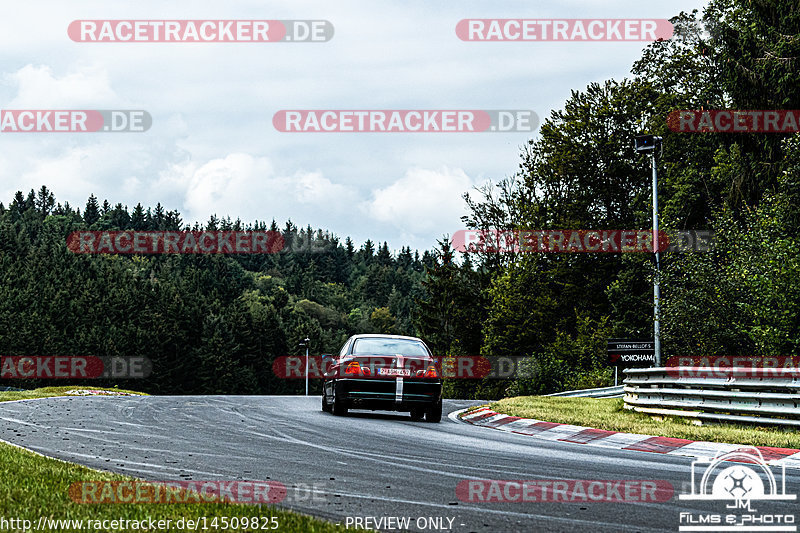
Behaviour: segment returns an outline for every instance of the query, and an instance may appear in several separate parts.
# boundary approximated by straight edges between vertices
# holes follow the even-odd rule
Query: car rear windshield
[[[355,355],[400,355],[414,357],[426,357],[430,355],[424,345],[419,341],[407,339],[362,338],[355,341],[352,353]]]

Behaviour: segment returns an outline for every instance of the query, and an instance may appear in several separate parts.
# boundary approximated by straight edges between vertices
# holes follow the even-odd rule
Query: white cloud
[[[404,176],[387,187],[373,191],[371,200],[362,204],[364,211],[378,221],[390,224],[405,234],[414,235],[439,235],[456,231],[461,226],[460,218],[465,212],[465,204],[462,198],[463,193],[467,192],[475,186],[475,182],[461,169],[450,169],[445,167],[438,170],[415,168],[408,170]]]
[[[160,176],[158,187],[171,193],[181,191],[183,198],[184,219],[205,221],[212,212],[222,216],[241,217],[244,221],[256,220],[268,221],[274,218],[279,221],[290,219],[298,223],[326,227],[330,226],[330,220],[323,217],[346,213],[357,199],[356,191],[350,187],[334,183],[319,172],[299,171],[289,176],[276,175],[272,164],[267,157],[257,157],[244,153],[234,153],[222,158],[213,159],[201,165],[192,162],[174,165]]]
[[[23,176],[23,181],[33,184],[42,184],[59,193],[58,200],[62,201],[71,189],[85,190],[91,183],[83,177],[82,167],[92,150],[84,147],[72,150],[65,151],[54,157],[36,161]],[[81,204],[74,207],[82,207]],[[36,187],[31,184],[31,188]]]
[[[29,64],[14,72],[5,76],[6,82],[17,86],[17,94],[4,108],[9,109],[73,109],[80,108],[101,109],[107,106],[119,107],[120,103],[119,98],[111,87],[107,70],[99,67],[85,67],[59,77],[54,75],[50,66]]]

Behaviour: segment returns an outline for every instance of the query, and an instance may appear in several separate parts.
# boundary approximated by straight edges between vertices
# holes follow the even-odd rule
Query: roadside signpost
[[[621,367],[625,368],[634,367],[649,367],[656,366],[657,362],[654,339],[609,339],[607,345],[607,352],[610,365],[615,366],[615,386],[617,385],[618,379],[618,369]]]

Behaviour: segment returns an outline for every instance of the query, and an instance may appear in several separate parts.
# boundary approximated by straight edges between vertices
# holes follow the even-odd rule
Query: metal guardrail
[[[623,371],[626,377],[623,381],[625,408],[652,415],[673,416],[695,419],[699,424],[705,421],[800,427],[800,375],[755,375],[750,368],[712,368],[682,367],[658,368],[630,368]]]
[[[619,398],[623,397],[623,385],[618,386],[599,388],[568,391],[546,395],[548,396],[571,397],[607,398]]]

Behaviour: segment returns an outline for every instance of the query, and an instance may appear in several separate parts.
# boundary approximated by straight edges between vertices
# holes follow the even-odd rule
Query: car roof
[[[359,334],[351,336],[352,339],[369,338],[375,338],[398,339],[411,340],[423,342],[421,341],[423,340],[417,337],[397,335],[381,334]]]

